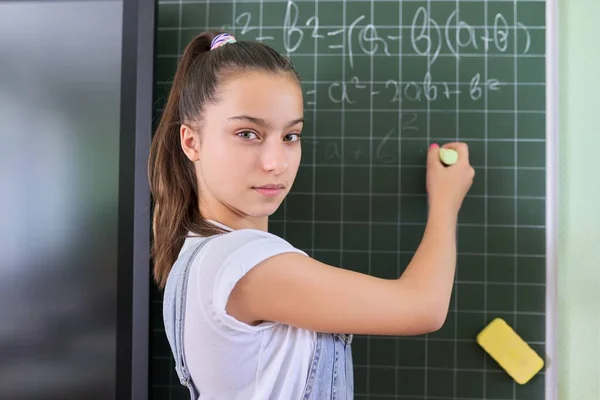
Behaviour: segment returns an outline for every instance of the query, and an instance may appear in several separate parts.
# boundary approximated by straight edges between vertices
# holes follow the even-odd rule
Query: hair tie
[[[227,33],[223,33],[216,36],[215,37],[212,41],[210,50],[213,50],[223,45],[228,43],[232,43],[236,42],[236,38],[231,35]]]

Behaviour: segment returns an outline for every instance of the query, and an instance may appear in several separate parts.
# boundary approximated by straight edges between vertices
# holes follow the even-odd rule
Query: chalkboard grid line
[[[486,324],[488,320],[487,308],[488,288],[488,257],[484,257],[484,309],[485,311],[482,325]],[[489,134],[488,129],[488,115],[487,111],[484,115],[484,164],[488,165],[488,150],[489,152],[488,138]],[[488,169],[485,167],[484,172],[485,176],[484,181],[484,192],[486,196],[484,200],[484,217],[485,225],[488,225],[488,183]],[[487,390],[487,369],[488,355],[484,351],[483,358],[483,367],[484,371],[483,378],[483,395],[486,396]],[[488,77],[488,56],[486,51],[484,58],[484,80],[487,81]],[[484,228],[484,252],[488,253],[488,231],[489,227]],[[485,25],[488,26],[488,1],[484,0],[484,16]],[[484,108],[488,111],[488,91],[484,90]],[[513,82],[516,86],[516,81]]]
[[[458,227],[500,228],[511,228],[540,229],[545,229],[546,225],[516,224],[489,224],[485,222],[483,223],[458,223]],[[297,219],[288,219],[284,220],[272,219],[271,223],[282,223],[307,224],[320,224],[327,225],[340,223],[340,221],[330,220],[321,220],[317,223],[315,222]],[[379,226],[392,226],[397,224],[399,222],[374,221],[376,222],[356,221],[345,221],[346,224],[352,225]],[[401,221],[402,224],[408,226],[425,226],[426,222],[419,222]],[[364,197],[369,195],[363,194]],[[487,251],[485,254],[489,254]]]
[[[518,214],[518,203],[517,199],[518,191],[518,146],[516,140],[513,146],[514,152],[514,161],[515,165],[514,174],[514,185],[513,192],[515,197],[514,202],[514,218],[516,218]],[[517,306],[518,294],[516,284],[513,290],[513,313],[514,329],[518,332]],[[513,272],[514,282],[518,283],[518,277],[517,273],[518,267],[518,263],[517,252],[515,251],[513,262]],[[517,54],[515,48],[515,57],[513,61],[514,71],[514,81],[519,82],[518,75]],[[518,110],[518,96],[519,86],[515,84],[514,91],[514,96],[513,103],[515,111]],[[515,140],[518,136],[518,114],[515,112],[514,119],[514,134]],[[519,230],[515,225],[514,232],[514,241],[513,245],[516,246],[518,242],[518,234]],[[513,0],[513,18],[517,19],[517,0]],[[516,390],[516,383],[513,379],[512,383],[513,395],[513,399],[516,399],[517,395]],[[513,35],[513,45],[517,45],[517,35]],[[516,30],[516,21],[514,27]]]
[[[400,222],[402,219],[402,198],[398,196],[398,204],[397,213],[398,217],[396,222],[397,224],[397,249],[401,249],[402,225]],[[397,143],[398,159],[397,171],[398,175],[398,188],[402,188],[402,176],[401,172],[402,160],[402,141],[399,139]],[[395,353],[395,365],[400,365],[400,337],[394,337]],[[403,81],[403,59],[402,55],[398,55],[398,81]],[[403,104],[402,102],[398,102],[398,128],[402,127],[402,118]],[[398,374],[395,374],[394,379],[394,393],[397,395],[400,391],[400,384]],[[401,258],[398,253],[396,267],[396,277],[401,277]],[[403,21],[403,8],[401,3],[398,8],[398,21]],[[398,36],[402,37],[402,27],[399,27]],[[371,194],[372,198],[374,195],[372,192]]]
[[[477,114],[481,113],[494,114],[508,114],[512,115],[519,114],[540,114],[545,115],[546,113],[545,109],[520,109],[517,113],[513,110],[504,110],[496,109],[492,111],[481,109],[473,109],[469,110],[461,110],[459,114]],[[384,112],[389,113],[394,112],[394,113],[398,112],[397,109],[385,108],[374,108],[372,112]],[[364,108],[353,108],[344,110],[346,113],[357,112],[362,113],[372,111]],[[448,114],[448,109],[430,109],[428,113],[437,113]],[[423,109],[417,109],[405,108],[402,112],[423,113]],[[321,112],[339,112],[340,110],[336,108],[324,108],[318,110]]]
[[[165,5],[181,3],[186,4],[205,4],[215,0],[159,0],[158,5]],[[240,3],[253,3],[258,0],[219,0],[219,3],[231,3],[236,1]],[[520,1],[530,3],[543,3],[548,0],[518,0]],[[423,0],[403,0],[402,3],[422,3]],[[454,3],[456,0],[433,0],[437,3]],[[459,0],[463,3],[478,3],[483,0]],[[315,0],[295,0],[295,3],[313,3]],[[398,0],[376,0],[381,3],[397,3]],[[266,3],[280,3],[282,0],[261,0]],[[359,3],[365,0],[344,0],[344,2],[351,3]],[[498,3],[509,3],[514,0],[493,0]],[[336,3],[341,0],[319,0],[323,3],[331,2]]]
[[[458,272],[459,265],[457,260],[454,282],[454,303],[453,307],[455,312],[454,315],[454,338],[458,338],[458,313],[456,312],[458,309],[459,295]],[[458,389],[457,380],[458,356],[458,343],[455,339],[453,349],[453,397],[456,398]],[[461,56],[460,49],[460,45],[457,48],[457,54],[455,60],[455,87],[459,87],[460,81],[460,70],[459,57]],[[455,140],[460,141],[460,131],[459,116],[455,120]],[[457,116],[459,115],[460,105],[460,97],[456,95],[455,104],[455,111]],[[455,0],[455,8],[459,11],[459,0]],[[458,244],[458,225],[457,227],[457,246]],[[484,215],[488,213],[484,211]]]
[[[313,167],[312,182],[312,194],[311,199],[312,203],[311,248],[311,256],[314,257],[315,247],[315,239],[316,215],[315,211],[316,207],[316,173],[317,169]],[[318,71],[318,58],[319,50],[317,36],[314,39],[314,44],[315,52],[313,62],[314,75],[317,77]],[[313,103],[313,134],[316,135],[317,129],[317,104],[315,100]],[[318,19],[319,11],[319,0],[315,0],[315,10],[314,14]],[[317,152],[313,152],[313,158],[312,156],[313,163],[316,163]],[[313,90],[315,94],[317,91],[317,86],[316,81],[313,84]]]
[[[490,143],[502,142],[533,143],[545,143],[545,139],[533,138],[521,138],[517,140],[512,138],[489,138]],[[310,138],[304,139],[304,144],[313,144],[317,143],[319,139],[328,140],[341,140],[342,137],[338,136],[319,135],[318,139],[316,138]],[[426,142],[426,139],[421,137],[406,137],[396,138],[390,137],[385,139],[390,142],[397,141],[407,142],[414,141]],[[350,141],[357,140],[369,140],[368,136],[359,136],[344,137],[342,139]],[[460,138],[464,141],[485,141],[485,139],[480,137],[473,137],[463,136]],[[402,164],[403,167],[418,167],[423,168],[423,164]],[[435,138],[439,140],[454,140],[458,138],[454,137],[448,137],[446,138],[441,136]],[[487,166],[483,165],[480,167],[489,169],[504,168],[501,166]],[[533,167],[521,166],[520,169],[541,168],[543,167]],[[377,137],[377,139],[384,139],[382,135],[381,137]],[[515,167],[508,167],[512,170]]]
[[[349,79],[349,81],[343,80],[315,80],[303,79],[301,84],[307,86],[313,85],[340,84],[353,84],[356,82]],[[503,81],[505,82],[499,81],[496,86],[546,86],[546,83],[541,81],[533,81],[529,82],[525,81],[519,82]],[[383,85],[390,84],[389,80],[384,81],[382,80],[372,79],[374,80],[367,80],[360,82],[364,84]],[[168,58],[177,59],[181,56],[176,54],[161,54],[155,58],[170,59]],[[403,85],[408,84],[415,84],[416,82],[412,80],[398,80],[394,82]],[[432,85],[441,85],[448,82],[443,80],[435,80],[433,79],[430,81]],[[454,83],[464,86],[471,86],[471,81],[461,81],[459,80]],[[173,81],[157,80],[156,83],[163,85],[171,85]],[[519,112],[520,110],[511,109],[510,112]],[[467,112],[471,110],[458,110],[458,112]],[[393,107],[393,111],[398,111],[398,108]],[[377,111],[376,107],[372,110]],[[456,111],[453,108],[452,111]]]
[[[491,166],[489,167],[485,165],[471,164],[477,170],[514,170],[514,167],[502,166]],[[319,167],[323,167],[340,168],[339,164],[332,163],[332,164],[323,163],[319,163],[311,164],[305,163],[304,166],[314,168]],[[538,171],[545,171],[545,167],[520,167],[519,170]],[[385,169],[388,168],[396,168],[398,167],[390,164],[377,164],[371,166],[378,169],[381,168]],[[404,168],[408,168],[423,169],[423,165],[406,164],[401,166]],[[349,165],[349,167],[355,167],[368,166],[369,164],[354,163]],[[327,138],[327,140],[332,140],[339,139],[341,138]],[[512,198],[515,196],[509,196]]]
[[[420,197],[426,197],[426,194],[414,193],[383,192],[379,193],[372,193],[372,196],[389,197],[409,198]],[[323,191],[318,193],[317,196],[364,196],[365,194],[358,192],[327,192]],[[523,196],[519,195],[516,199],[523,200],[544,200],[544,196]],[[513,199],[514,195],[488,195],[488,199]],[[470,198],[484,199],[486,195],[470,194],[465,197]],[[293,193],[297,195],[312,195],[310,193],[298,191]],[[334,165],[334,167],[339,168],[339,165]],[[277,219],[273,219],[270,221],[274,221]]]
[[[498,110],[489,111],[482,109],[472,109],[470,110],[461,110],[460,114],[478,114],[482,113],[495,114],[508,114],[512,115],[521,114],[539,114],[544,115],[546,114],[545,110],[537,110],[533,109],[529,110],[520,109],[516,114],[514,110]],[[346,109],[341,113],[350,113],[354,112],[361,113],[372,111],[368,109],[358,108]],[[320,108],[319,113],[325,113],[329,112],[340,113],[340,108]],[[374,112],[396,113],[398,112],[397,108],[391,109],[377,109],[371,110]],[[436,113],[447,114],[449,110],[443,109],[431,109],[429,113]],[[423,109],[413,109],[407,108],[402,110],[403,112],[418,113],[422,113]],[[518,141],[542,141],[544,140],[528,139],[518,139]],[[422,138],[402,138],[402,140],[422,140]],[[165,109],[161,107],[156,109],[156,111],[162,113]],[[473,138],[469,140],[484,140],[480,138]],[[503,140],[499,138],[493,140]],[[342,137],[337,137],[335,138],[339,139]],[[514,139],[510,139],[511,143]]]
[[[408,29],[412,28],[412,25],[395,25],[373,24],[375,28],[386,29],[394,29],[399,28],[404,29]],[[345,28],[345,26],[332,24],[319,24],[320,29],[332,29],[332,30]],[[182,30],[194,30],[205,29],[205,26],[199,26],[187,25],[180,28]],[[262,28],[266,29],[283,30],[282,25],[262,25]],[[545,30],[546,26],[527,25],[527,30]],[[489,28],[489,25],[483,25],[469,24],[470,27],[477,29],[484,29]],[[159,27],[158,31],[168,31],[177,30],[177,27]],[[465,28],[460,25],[444,24],[444,27],[453,28]],[[260,25],[254,25],[250,24],[247,29],[260,29]],[[518,29],[513,26],[508,29],[509,33]],[[220,28],[218,27],[212,27],[209,25],[205,25],[210,28]],[[369,53],[362,56],[370,57]],[[512,57],[512,55],[508,55],[508,57]],[[262,38],[262,35],[257,36]],[[376,0],[379,2],[382,0]],[[299,3],[297,0],[295,3]],[[450,55],[447,52],[446,55]],[[470,53],[473,55],[476,53]],[[233,0],[234,4],[235,0]],[[388,57],[390,56],[384,55]]]
[[[373,237],[372,236],[372,209],[373,166],[373,96],[369,96],[369,178],[368,213],[369,217],[368,230],[368,247],[369,253],[371,253]],[[373,82],[374,78],[373,73],[374,71],[373,58],[371,53],[369,60],[369,78],[370,82]],[[370,0],[370,23],[374,25],[374,0]],[[366,387],[368,392],[371,392],[370,372],[370,368],[367,367]],[[367,339],[367,359],[370,364],[371,361],[371,340]],[[367,266],[369,275],[372,275],[372,269],[371,256],[369,256]],[[374,90],[373,83],[371,83],[370,88],[371,94]]]
[[[336,252],[341,251],[342,253],[355,254],[393,254],[410,255],[414,254],[415,250],[372,250],[370,253],[367,249],[362,250],[358,249],[348,249],[342,248],[342,251],[338,248],[316,248],[315,252]],[[470,256],[493,257],[513,257],[513,254],[506,253],[462,252],[458,251],[457,256]],[[529,253],[531,254],[519,254],[519,258],[543,258],[547,255],[543,254]],[[341,222],[338,222],[341,226]]]
[[[418,394],[410,395],[397,394],[393,396],[397,399],[407,399],[412,400],[416,399],[431,400],[483,400],[479,397],[434,396],[430,396],[416,395]],[[358,400],[377,399],[381,398],[386,399],[390,399],[390,394],[355,393],[355,398]],[[180,390],[181,386],[162,384],[152,384],[152,389],[169,389],[169,393],[175,390]],[[486,400],[506,400],[506,398],[496,398],[486,397]],[[419,368],[409,368],[406,370],[419,370]],[[492,371],[488,373],[498,374],[501,372]],[[182,392],[182,397],[189,394],[186,392]],[[540,371],[539,375],[544,375],[544,373]],[[430,369],[432,370],[441,371],[440,369]],[[463,372],[476,372],[474,371],[460,371]]]
[[[525,110],[521,109],[516,114],[514,110],[503,110],[497,109],[492,111],[488,111],[483,109],[472,109],[470,110],[461,110],[459,114],[481,114],[485,113],[490,114],[508,114],[512,115],[521,114],[537,114],[544,115],[546,114],[545,110],[537,109]],[[346,113],[362,113],[372,111],[364,108],[355,108],[353,109],[347,109],[342,112]],[[398,112],[397,108],[375,109],[372,112],[387,113],[396,113]],[[327,113],[329,112],[340,113],[340,108],[320,108],[319,113]],[[422,109],[404,108],[403,113],[423,113]],[[518,142],[532,141],[541,142],[545,142],[545,139],[526,138],[517,139]],[[448,114],[448,110],[444,109],[432,109],[428,112],[433,113]],[[497,138],[490,141],[508,141],[512,142],[516,139],[507,139]],[[401,140],[423,140],[422,137],[413,138],[405,137]],[[483,141],[482,138],[473,137],[468,139],[474,141]],[[156,112],[164,112],[164,107],[156,108]],[[350,137],[347,139],[355,139],[360,137]],[[328,137],[331,138],[341,139],[341,137]],[[436,137],[436,139],[445,139],[442,137]],[[392,137],[388,140],[394,140]]]
[[[283,201],[282,205],[283,207],[283,214],[284,218],[283,229],[283,237],[287,239],[287,231],[288,225],[286,221],[287,221],[288,203],[287,201]],[[290,53],[288,49],[287,51],[287,46],[283,46],[286,47],[286,57],[290,58]],[[288,3],[287,7],[290,7],[291,5],[292,4]],[[263,0],[261,0],[261,5],[262,3]],[[284,21],[285,25],[286,21]],[[315,73],[315,77],[316,79],[316,75]],[[314,211],[314,206],[313,209]]]
[[[312,85],[339,84],[354,84],[354,81],[314,80],[303,80],[301,84],[305,86]],[[513,82],[508,81],[504,82],[498,82],[497,86],[546,86],[546,82]],[[362,84],[376,85],[380,85],[384,86],[390,83],[387,81],[381,81],[373,79],[368,81],[363,81]],[[458,86],[469,86],[473,83],[469,81],[457,81],[454,83]],[[415,81],[404,81],[400,80],[395,82],[402,85],[415,84]],[[171,58],[175,59],[179,57],[178,55],[162,55],[156,58]],[[441,81],[431,80],[431,85],[443,85],[447,81]],[[158,80],[158,84],[168,85],[173,82]],[[458,112],[467,112],[470,110],[458,110]],[[519,112],[516,110],[510,110],[510,112]],[[393,108],[394,112],[398,110],[397,108]],[[372,110],[377,111],[376,107]]]
[[[458,343],[472,343],[473,339],[451,338],[433,338],[433,337],[428,340],[433,343],[446,343],[455,341]],[[407,336],[402,338],[403,341],[422,342],[426,339],[418,336]],[[404,366],[397,364],[393,366],[387,366],[387,368],[404,369],[412,369],[414,366]],[[154,355],[152,359],[161,360],[172,360],[171,356]],[[533,345],[542,346],[547,343],[544,341],[527,340],[527,342]],[[526,312],[522,315],[544,316],[544,313],[528,313]],[[166,331],[161,328],[152,328],[152,332],[163,333]],[[391,339],[386,337],[382,337],[377,340],[398,340],[395,338]],[[482,372],[481,370],[473,367],[472,371]],[[500,370],[491,370],[487,372],[503,372]],[[354,365],[358,367],[363,367],[366,365],[356,364]],[[445,368],[445,370],[449,370],[451,368]],[[460,370],[466,370],[468,369],[462,368]],[[378,365],[370,364],[376,367]],[[431,369],[435,369],[435,367],[431,367]],[[513,313],[511,311],[506,313]],[[475,311],[470,313],[476,313]],[[543,373],[544,371],[539,372]]]
[[[442,371],[447,372],[454,371],[454,368],[444,367],[427,367],[414,365],[410,366],[392,365],[379,365],[370,363],[368,364],[354,364],[355,367],[369,369],[367,368],[386,370],[396,370],[400,371],[405,370],[411,370]],[[466,368],[458,367],[455,371],[462,372],[482,372],[482,370],[475,368]],[[495,374],[499,374],[503,375],[506,373],[502,370],[489,370],[485,373]],[[156,356],[155,359],[159,359],[165,360],[170,358],[162,356],[160,356]],[[158,384],[152,386],[159,387],[167,387],[171,385]],[[539,374],[543,375],[545,371],[540,371]],[[174,387],[179,387],[176,385],[172,385]]]
[[[237,9],[236,11],[237,5],[237,1],[233,0],[232,5],[232,10],[231,21],[232,21],[230,34],[237,36],[237,32],[236,25],[234,22],[236,19]],[[210,19],[207,18],[204,27],[199,27],[193,31],[209,30],[212,29],[208,27],[210,27]],[[210,3],[211,2],[207,1],[207,8],[206,13],[208,16],[208,12]],[[184,27],[178,27],[182,30],[186,28]]]
[[[197,27],[187,28],[168,28],[164,27],[159,29],[161,31],[178,31],[182,32],[188,30],[194,32],[204,28]],[[530,53],[524,54],[517,55],[519,59],[528,58],[546,58],[545,54],[541,53]],[[355,58],[371,57],[380,58],[389,58],[390,56],[383,54],[372,54],[374,55],[357,53],[352,55]],[[516,56],[510,54],[488,54],[488,57],[493,58],[512,58]],[[482,58],[481,54],[475,53],[461,53],[461,58]],[[314,56],[310,53],[295,52],[293,56],[294,59],[302,57],[310,57]],[[155,57],[157,58],[176,58],[176,54],[167,53],[163,53]],[[441,53],[436,57],[441,58],[455,58],[456,55],[449,53]],[[415,54],[402,54],[401,57],[412,58],[421,58],[422,56]],[[319,54],[319,57],[339,57],[342,53],[332,54]],[[214,29],[221,29],[221,27],[214,27]],[[260,37],[256,37],[258,39],[253,39],[259,41]]]
[[[302,85],[315,85],[338,84],[353,84],[353,81],[349,81],[317,80],[303,80]],[[513,82],[508,81],[504,82],[499,82],[496,86],[540,86],[545,87],[547,83],[541,82]],[[364,81],[361,83],[372,85],[380,85],[384,86],[390,82],[388,81],[371,80],[369,81]],[[456,84],[460,86],[470,86],[472,82],[462,81],[457,81]],[[402,85],[415,84],[415,81],[404,81],[400,80],[395,82]],[[175,59],[179,57],[178,55],[163,55],[156,58],[171,58]],[[432,80],[431,85],[443,85],[446,81],[441,81]],[[164,81],[158,80],[157,84],[168,85],[173,83],[170,81]],[[458,110],[458,112],[468,112],[471,110]],[[520,110],[510,110],[510,112],[520,112]],[[378,107],[374,107],[373,110],[378,111]],[[398,111],[397,107],[392,110]],[[391,109],[383,109],[387,111]],[[351,109],[355,110],[356,108]]]
[[[425,367],[424,382],[424,397],[427,398],[428,396],[428,386],[429,388],[428,379],[429,371],[428,367],[429,351],[429,335],[425,333],[424,358]],[[428,101],[426,104],[427,118],[426,122],[427,130],[427,143],[430,144],[431,142],[431,134],[430,130],[431,122],[430,102]],[[431,72],[430,68],[431,64],[431,53],[429,50],[427,53],[427,73],[430,74]],[[427,14],[431,16],[431,0],[427,0],[426,7],[427,5]],[[428,37],[431,37],[431,24],[428,20],[427,25],[427,33]]]
[[[387,370],[418,370],[435,371],[439,371],[450,372],[455,370],[459,372],[482,372],[482,370],[475,368],[462,368],[458,367],[457,369],[446,367],[432,367],[430,366],[426,368],[422,366],[415,366],[382,365],[370,364],[367,365],[355,364],[356,367],[361,368],[369,368]],[[505,374],[504,370],[489,370],[485,373],[496,374]],[[544,371],[540,371],[540,374],[544,374]]]
[[[340,228],[340,248],[344,248],[344,202],[343,197],[340,197],[340,217],[341,221]],[[343,192],[345,188],[344,187],[344,162],[345,158],[344,149],[342,145],[341,154],[341,176],[340,191]],[[340,124],[341,130],[340,135],[343,135],[345,128],[345,102],[342,102],[340,116],[341,119]],[[346,0],[342,0],[342,23],[345,27],[347,23],[347,13]],[[346,53],[345,50],[342,54],[342,80],[346,82]],[[340,266],[344,267],[344,252],[340,250],[339,254]],[[343,49],[347,48],[347,35],[342,35]],[[315,73],[315,79],[318,80],[318,77]]]
[[[336,252],[340,251],[347,254],[391,254],[410,255],[414,254],[415,249],[407,250],[381,250],[377,249],[370,252],[365,249],[345,248],[340,249],[338,248],[315,248],[315,252]],[[469,256],[492,257],[513,257],[512,254],[506,253],[494,253],[490,252],[486,253],[482,252],[462,252],[458,251],[457,256]],[[519,254],[519,257],[525,259],[530,258],[534,259],[537,258],[544,258],[545,254],[528,253],[530,254]]]
[[[429,341],[433,343],[446,343],[455,341],[458,343],[472,343],[473,339],[451,338],[430,338]],[[407,336],[402,338],[403,341],[422,342],[426,339],[418,336]],[[546,341],[527,340],[528,344],[540,346],[546,345]],[[154,355],[152,359],[161,360],[172,360],[171,356]],[[414,366],[404,366],[397,364],[393,368],[400,369],[412,369]],[[546,314],[540,312],[535,314],[534,312],[528,313],[526,312],[522,315],[543,316]],[[152,332],[163,333],[166,331],[161,328],[152,328]],[[377,339],[380,340],[396,340],[396,338],[390,339],[383,337]],[[487,372],[503,372],[500,370],[491,370]],[[472,371],[483,372],[479,369],[473,368]],[[355,364],[355,366],[363,367],[366,365]],[[377,365],[370,364],[376,367]],[[470,313],[476,313],[475,311]],[[513,313],[511,311],[507,313]],[[391,368],[389,365],[387,368]],[[544,371],[540,371],[542,374]],[[432,367],[433,370],[435,367]]]
[[[177,36],[177,59],[179,60],[182,55],[182,33],[179,29]],[[178,2],[178,16],[177,14],[178,22],[178,27],[181,27],[182,23],[183,15],[183,8],[182,1],[180,0]],[[170,386],[174,385],[174,378],[171,372],[168,377],[168,381]],[[168,400],[173,400],[173,391],[169,389],[168,394]],[[173,358],[171,368],[175,368],[175,361]],[[208,11],[208,2],[206,8]],[[162,109],[160,113],[162,114]]]
[[[413,400],[417,399],[430,400],[483,400],[481,397],[469,397],[429,396],[424,396],[415,394],[413,395],[396,395],[396,399],[404,399]],[[356,400],[364,400],[379,399],[379,398],[386,399],[390,399],[389,395],[383,394],[358,393],[355,395]],[[507,398],[498,398],[484,397],[485,400],[507,400]]]

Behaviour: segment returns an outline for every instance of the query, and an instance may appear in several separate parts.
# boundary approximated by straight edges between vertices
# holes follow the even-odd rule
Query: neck
[[[246,216],[233,215],[211,216],[210,214],[205,216],[206,219],[212,220],[220,223],[229,227],[234,230],[245,229],[252,229],[264,231],[268,231],[268,217],[255,218]]]
[[[243,214],[224,205],[220,205],[219,207],[209,207],[206,203],[204,206],[200,206],[201,215],[206,219],[216,221],[234,230],[245,229],[254,229],[264,231],[268,231],[268,217],[253,217]]]

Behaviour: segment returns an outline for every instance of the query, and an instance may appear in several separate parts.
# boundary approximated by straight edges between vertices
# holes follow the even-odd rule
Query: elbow
[[[447,310],[439,309],[440,310],[435,310],[428,315],[426,325],[427,333],[432,333],[437,331],[441,329],[445,323],[448,314]]]
[[[399,305],[400,318],[396,319],[395,325],[392,329],[396,333],[414,335],[421,335],[435,332],[441,329],[444,325],[448,316],[450,301],[450,296],[433,289],[427,288],[423,288],[411,282],[405,287],[403,291],[399,291],[403,296],[401,300],[396,303]]]
[[[448,304],[438,304],[440,303],[430,306],[425,309],[422,315],[422,334],[432,333],[437,331],[441,329],[445,323],[448,315]]]

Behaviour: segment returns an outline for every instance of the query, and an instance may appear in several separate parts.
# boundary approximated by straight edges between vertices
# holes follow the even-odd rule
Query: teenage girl
[[[459,162],[447,168],[439,160],[437,144],[429,147],[427,157],[428,220],[422,241],[405,271],[398,279],[382,279],[318,262],[280,237],[268,233],[268,218],[276,211],[293,185],[301,158],[301,134],[303,127],[303,98],[299,78],[289,60],[262,43],[237,41],[231,35],[203,32],[188,44],[178,67],[166,106],[152,143],[149,164],[149,180],[154,201],[152,254],[155,280],[164,293],[164,324],[181,383],[189,388],[192,399],[244,400],[353,399],[353,371],[350,345],[353,334],[390,335],[419,335],[440,329],[447,315],[455,271],[457,214],[475,176],[464,142],[443,145],[459,152]]]

